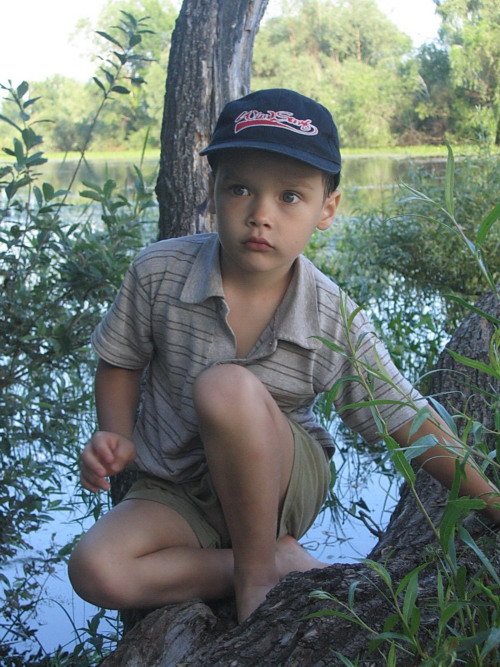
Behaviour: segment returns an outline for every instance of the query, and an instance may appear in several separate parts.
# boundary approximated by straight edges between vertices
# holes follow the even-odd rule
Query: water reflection
[[[340,212],[345,215],[352,213],[359,205],[379,206],[395,186],[405,180],[409,170],[415,168],[416,164],[433,165],[443,170],[445,162],[443,158],[435,158],[422,160],[406,157],[401,158],[389,155],[379,155],[375,156],[345,156],[343,163],[341,187],[343,194]],[[85,161],[81,167],[73,189],[76,194],[83,189],[82,181],[102,183],[109,178],[116,181],[118,189],[133,187],[135,175],[133,165],[140,163],[121,159],[105,161]],[[71,160],[51,160],[41,168],[42,179],[52,183],[56,189],[64,189],[68,187],[78,162],[72,158]],[[159,158],[145,158],[142,169],[146,181],[155,184]]]

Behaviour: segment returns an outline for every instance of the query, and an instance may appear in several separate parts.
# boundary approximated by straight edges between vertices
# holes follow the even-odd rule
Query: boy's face
[[[304,249],[315,229],[326,230],[332,223],[340,197],[338,190],[325,198],[324,177],[321,171],[291,158],[265,151],[242,150],[221,155],[217,162],[215,178],[211,180],[210,195],[212,207],[217,216],[218,231],[222,249],[221,263],[223,272],[237,274],[259,273],[278,279],[288,274],[295,260]]]

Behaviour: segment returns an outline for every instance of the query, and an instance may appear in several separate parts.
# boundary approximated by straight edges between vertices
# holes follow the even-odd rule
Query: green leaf
[[[480,548],[466,529],[462,525],[458,530],[458,534],[461,540],[471,548],[481,561],[492,577],[499,586],[500,584],[500,579],[494,568],[489,560]],[[474,509],[482,509],[477,507]],[[483,505],[484,508],[484,502]]]
[[[447,352],[457,361],[467,366],[488,374],[498,378],[500,373],[486,364],[477,360],[471,359],[463,356],[446,347]]]
[[[428,563],[424,563],[408,573],[401,581],[398,586],[395,593],[398,597],[403,591],[414,576],[416,574],[418,577],[419,572],[425,568],[430,564]]]
[[[31,128],[26,128],[28,129],[23,130],[21,134],[22,134],[23,141],[26,148],[28,150],[32,148],[37,145],[41,144],[43,142],[42,138],[34,132]]]
[[[411,436],[417,432],[422,425],[430,416],[430,411],[428,406],[425,406],[418,411],[412,422],[410,429],[409,435]]]
[[[125,65],[127,62],[127,56],[122,53],[121,53],[114,51],[113,52],[113,53],[122,65]]]
[[[441,608],[439,619],[439,624],[440,632],[442,632],[444,628],[450,619],[459,611],[463,608],[463,603],[459,601],[454,601],[447,604],[444,608]]]
[[[435,435],[429,434],[422,437],[417,440],[409,446],[404,449],[403,453],[407,461],[410,461],[424,453],[430,448],[439,443],[439,442]]]
[[[22,128],[6,116],[0,114],[0,120],[2,120],[5,122],[6,122],[15,128],[20,132],[22,132]]]
[[[418,571],[413,571],[410,578],[409,578],[403,603],[403,616],[406,622],[409,623],[412,617],[413,611],[414,610],[417,597],[418,589]]]
[[[450,144],[446,142],[448,153],[448,157],[446,165],[445,182],[445,202],[447,210],[452,217],[454,216],[454,178],[455,170],[453,150]]]
[[[354,604],[355,591],[359,583],[359,581],[354,581],[350,586],[348,592],[348,606],[351,610],[353,608]]]
[[[20,166],[24,165],[25,159],[24,148],[22,143],[16,138],[14,138],[13,142],[15,155],[17,162]]]
[[[370,642],[368,646],[368,651],[371,652],[380,644],[385,641],[390,640],[394,640],[406,642],[411,644],[413,642],[412,638],[405,635],[398,633],[388,632],[384,632],[379,634],[372,640]]]
[[[42,185],[42,189],[44,198],[47,202],[54,198],[55,192],[54,187],[49,183],[43,183]]]
[[[130,90],[120,85],[116,85],[111,88],[111,91],[120,94],[130,94]]]
[[[96,31],[97,33],[98,34],[107,40],[116,45],[122,49],[123,49],[123,47],[121,43],[116,39],[107,33],[103,31]]]
[[[458,437],[457,427],[454,421],[449,413],[444,406],[440,403],[433,397],[429,395],[428,399],[432,406],[447,425],[451,432],[453,434]]]
[[[488,313],[467,302],[462,298],[456,295],[451,294],[447,294],[445,297],[458,303],[462,306],[476,313],[495,324],[500,326],[500,319],[495,317]]]
[[[91,189],[97,192],[102,193],[101,188],[99,184],[90,181],[84,180],[82,180],[82,184],[86,187]]]
[[[368,567],[378,575],[386,584],[391,591],[392,589],[392,580],[391,576],[389,572],[382,564],[377,562],[370,559],[363,559],[362,563]]]
[[[39,97],[32,98],[23,103],[23,109],[24,109],[32,105],[38,101],[40,98],[41,100],[41,96],[37,96]]]
[[[328,339],[320,336],[314,336],[311,338],[315,338],[319,340],[324,344],[330,349],[343,355],[343,356],[347,356],[344,349],[335,343],[334,343]]]
[[[332,651],[333,654],[347,667],[356,667],[354,663],[349,659],[339,652],[337,651]]]
[[[415,472],[405,457],[404,453],[395,439],[388,435],[384,435],[383,439],[386,444],[391,456],[394,465],[396,469],[411,486],[413,486],[415,481]]]
[[[115,82],[115,76],[107,70],[103,68],[101,68],[101,70],[104,74],[106,78],[108,83],[111,85]]]
[[[84,190],[79,193],[82,197],[91,199],[99,202],[103,202],[104,200],[104,196],[91,190]]]
[[[500,628],[496,627],[492,627],[489,632],[483,647],[481,651],[481,658],[485,658],[488,653],[500,645]]]
[[[350,315],[347,321],[347,331],[349,331],[350,332],[352,324],[356,316],[361,312],[362,308],[363,307],[359,306],[353,310]]]
[[[41,191],[39,187],[38,186],[34,186],[33,191],[35,195],[35,197],[37,201],[38,206],[41,207],[43,203],[43,196]]]
[[[41,152],[37,152],[31,156],[26,159],[26,165],[29,166],[39,166],[46,163],[48,161],[47,158],[42,157],[43,153]]]
[[[494,223],[500,218],[500,202],[494,206],[494,207],[487,215],[482,221],[477,234],[476,240],[476,244],[479,248],[485,241],[489,231]]]
[[[134,34],[130,36],[129,44],[129,48],[133,48],[134,47],[142,41],[142,38],[140,34]]]
[[[383,632],[391,632],[396,625],[398,624],[399,620],[400,620],[398,615],[396,614],[389,614],[385,620],[383,628]]]
[[[102,190],[104,194],[107,198],[111,197],[112,193],[116,186],[116,181],[112,180],[113,179],[108,179],[104,184]]]
[[[101,90],[105,92],[106,90],[104,85],[98,78],[94,76],[93,79],[93,80],[98,86]]]
[[[24,81],[17,87],[16,93],[19,98],[22,98],[26,93],[29,89],[29,85],[28,82]]]

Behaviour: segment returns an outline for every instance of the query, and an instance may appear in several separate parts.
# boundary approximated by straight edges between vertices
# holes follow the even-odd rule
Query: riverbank
[[[371,148],[367,147],[359,148],[342,147],[342,154],[344,158],[357,157],[383,157],[407,159],[413,157],[419,157],[430,158],[447,156],[447,145],[437,145],[390,146],[386,147]],[[160,150],[148,150],[143,153],[137,150],[121,150],[95,151],[89,150],[86,154],[86,161],[120,161],[137,163],[141,161],[141,157],[148,160],[159,159],[160,155]],[[50,160],[71,161],[78,160],[80,156],[78,152],[46,152],[45,157]],[[471,144],[452,145],[456,157],[463,155],[476,155],[480,149],[477,145]],[[500,154],[500,146],[492,146],[488,149],[494,154]]]

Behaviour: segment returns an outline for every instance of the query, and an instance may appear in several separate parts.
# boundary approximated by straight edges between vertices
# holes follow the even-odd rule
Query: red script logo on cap
[[[314,135],[318,134],[318,128],[312,124],[310,119],[302,120],[295,118],[293,112],[283,111],[272,111],[268,110],[267,113],[251,110],[242,112],[235,120],[235,134],[246,128],[254,126],[274,126],[304,135]]]

